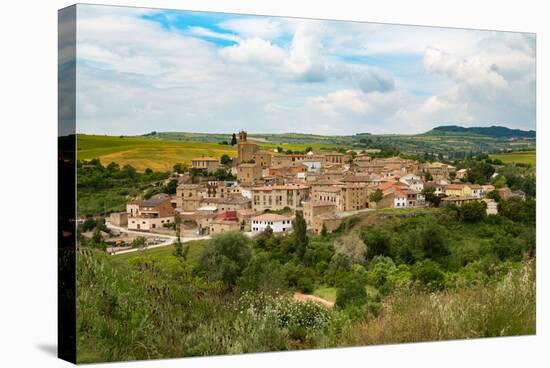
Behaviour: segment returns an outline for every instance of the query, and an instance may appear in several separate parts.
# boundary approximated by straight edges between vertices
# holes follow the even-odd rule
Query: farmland
[[[536,163],[536,151],[533,150],[531,151],[513,152],[507,153],[490,155],[492,159],[499,159],[505,163],[512,163],[529,164],[535,167]]]
[[[237,156],[236,147],[212,142],[175,140],[140,137],[130,137],[87,135],[78,135],[77,142],[77,159],[84,160],[99,158],[103,164],[114,162],[121,166],[130,165],[141,171],[150,168],[157,171],[164,171],[171,170],[174,164],[182,162],[190,162],[193,157],[209,156],[218,158],[225,154],[232,156]],[[264,149],[273,149],[279,146],[286,150],[303,150],[307,147],[311,147],[315,150],[328,149],[335,149],[339,146],[330,143],[326,144],[320,143],[272,143],[266,144],[258,142]]]

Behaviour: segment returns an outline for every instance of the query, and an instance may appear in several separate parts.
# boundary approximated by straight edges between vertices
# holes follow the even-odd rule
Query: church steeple
[[[247,135],[246,131],[242,130],[239,133],[239,142],[243,142],[247,141]]]

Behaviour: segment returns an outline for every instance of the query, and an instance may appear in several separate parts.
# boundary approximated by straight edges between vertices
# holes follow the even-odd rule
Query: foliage
[[[364,243],[367,247],[366,258],[370,260],[377,256],[391,256],[391,238],[388,232],[382,229],[378,228],[372,228],[367,231],[363,231],[361,236]]]
[[[486,217],[486,212],[487,204],[483,201],[473,201],[475,202],[466,203],[459,207],[459,217],[461,221],[470,222],[478,222],[482,220]]]
[[[309,240],[307,234],[307,225],[302,213],[303,212],[297,211],[295,217],[293,221],[293,236],[295,244],[295,247],[297,251],[297,255],[300,260],[303,260],[304,258]]]
[[[239,232],[228,232],[217,234],[212,237],[202,252],[197,269],[197,273],[213,281],[222,281],[228,287],[233,287],[244,270],[248,265],[252,257],[252,241],[245,235]]]
[[[281,263],[275,260],[271,260],[264,254],[257,254],[244,270],[237,282],[237,286],[242,290],[257,291],[261,291],[267,293],[272,293],[281,290],[286,289],[287,285],[286,275]]]
[[[366,292],[363,278],[359,275],[355,273],[352,273],[343,280],[338,288],[337,292],[336,301],[336,306],[340,308],[344,308],[350,306],[359,306],[363,305],[367,303],[367,294]]]
[[[369,196],[369,201],[377,203],[383,199],[383,192],[379,189],[377,188],[376,190],[372,192]]]

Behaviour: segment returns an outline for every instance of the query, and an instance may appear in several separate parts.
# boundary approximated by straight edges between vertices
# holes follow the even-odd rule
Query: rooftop
[[[256,216],[253,217],[252,220],[259,221],[274,221],[272,222],[291,220],[292,218],[291,216],[287,216],[271,213],[264,213],[264,214]]]
[[[211,157],[195,157],[197,158],[192,158],[192,161],[216,161],[217,163],[218,159]]]
[[[252,188],[252,190],[257,191],[262,191],[281,190],[299,190],[308,189],[309,187],[310,186],[300,185],[290,185],[286,184],[288,185],[282,185],[262,186]]]

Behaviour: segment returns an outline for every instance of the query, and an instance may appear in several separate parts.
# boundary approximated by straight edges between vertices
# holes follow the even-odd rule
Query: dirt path
[[[334,306],[334,302],[318,297],[318,296],[296,292],[293,297],[295,300],[304,301],[313,301],[322,304],[327,307],[329,308],[333,308]]]

